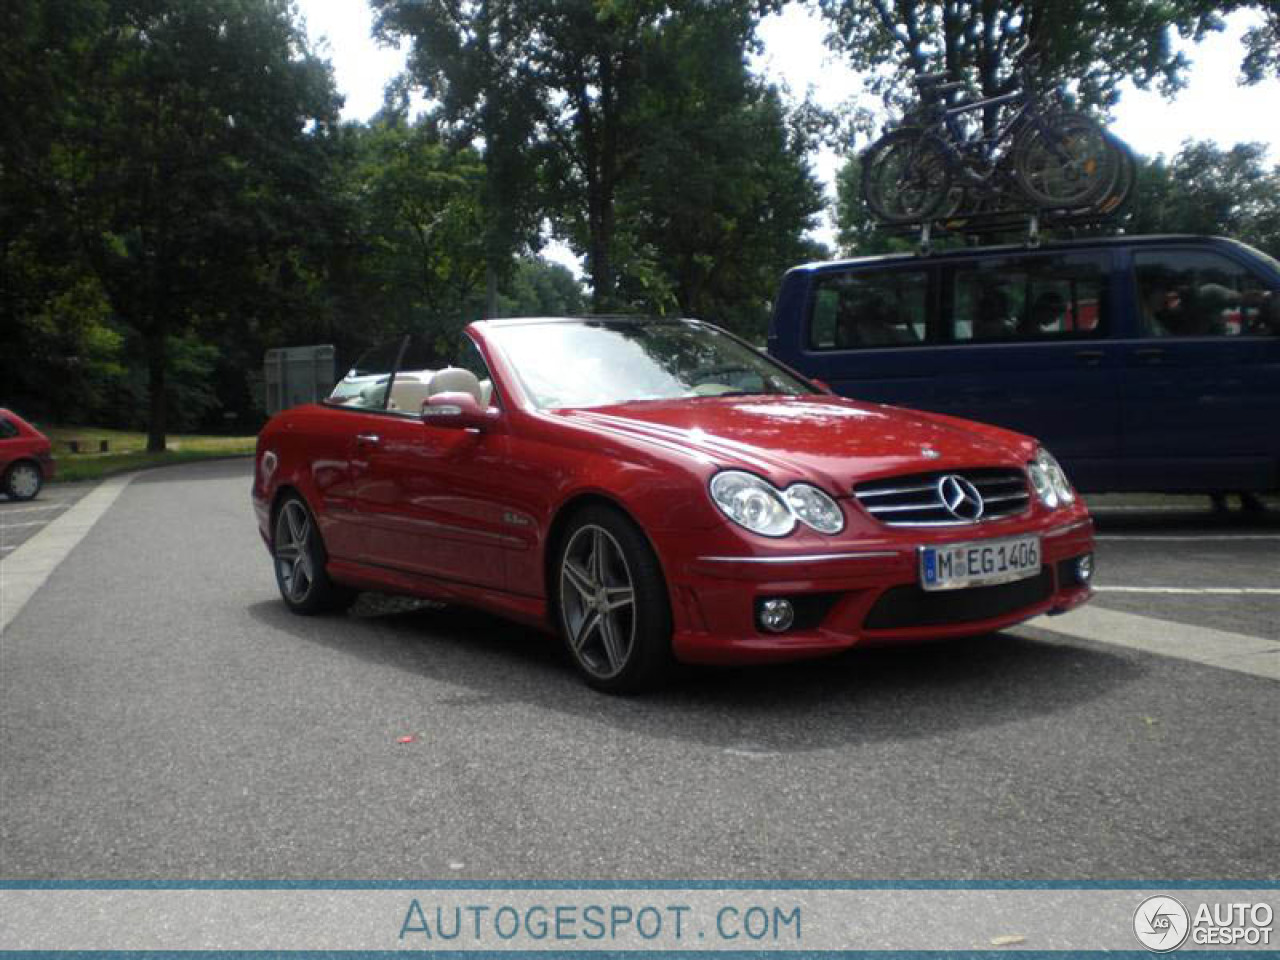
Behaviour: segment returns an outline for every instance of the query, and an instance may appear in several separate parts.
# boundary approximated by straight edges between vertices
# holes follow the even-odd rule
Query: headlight
[[[792,511],[777,490],[759,477],[740,471],[723,471],[711,480],[710,489],[712,498],[719,508],[734,522],[753,532],[767,536],[780,537],[789,534],[795,527],[796,519]]]
[[[825,492],[807,483],[795,483],[781,492],[761,478],[743,471],[729,470],[717,474],[711,481],[710,490],[713,501],[734,522],[753,532],[772,537],[780,537],[791,533],[798,521],[823,534],[837,534],[844,528],[844,518],[840,506]]]
[[[843,513],[834,500],[821,490],[811,485],[803,483],[796,483],[787,488],[783,496],[797,518],[808,526],[824,534],[835,534],[840,532],[844,525]]]
[[[1042,502],[1051,509],[1061,505],[1067,505],[1074,502],[1075,494],[1061,467],[1053,456],[1046,450],[1042,448],[1037,450],[1034,461],[1027,465],[1028,473],[1034,489]]]

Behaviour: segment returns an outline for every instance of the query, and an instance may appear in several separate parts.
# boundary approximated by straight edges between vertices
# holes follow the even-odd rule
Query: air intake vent
[[[983,468],[960,471],[941,471],[882,479],[857,485],[853,491],[860,504],[875,518],[886,525],[909,527],[937,527],[970,525],[1020,514],[1028,508],[1031,494],[1023,470],[1008,468]]]

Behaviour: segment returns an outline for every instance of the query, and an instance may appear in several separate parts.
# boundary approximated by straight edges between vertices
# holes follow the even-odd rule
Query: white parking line
[[[1081,607],[1058,617],[1043,616],[1009,632],[1016,634],[1022,629],[1031,629],[1119,646],[1167,657],[1189,661],[1273,680],[1280,681],[1280,641],[1255,637],[1112,610],[1093,605]]]
[[[0,636],[53,571],[84,537],[137,474],[127,473],[108,478],[87,494],[72,507],[56,518],[19,547],[0,559]]]
[[[1182,505],[1154,505],[1150,506],[1122,505],[1109,506],[1105,505],[1090,506],[1089,511],[1094,514],[1103,513],[1132,512],[1142,513],[1163,512],[1190,513],[1199,513],[1208,514],[1212,512],[1208,506]]]
[[[1191,588],[1156,586],[1152,587],[1142,586],[1094,586],[1094,592],[1188,595],[1280,595],[1280,588],[1266,588],[1244,587],[1235,588],[1217,587]]]
[[[1168,542],[1198,542],[1223,541],[1227,542],[1280,540],[1280,534],[1222,534],[1218,535],[1095,535],[1095,540],[1102,541]]]
[[[6,516],[14,514],[41,512],[67,508],[71,504],[64,501],[42,505],[26,507],[8,507],[0,508],[0,516]]]
[[[13,524],[0,522],[0,530],[13,530],[23,528],[44,526],[48,523],[45,521],[32,521],[34,522],[14,523]]]

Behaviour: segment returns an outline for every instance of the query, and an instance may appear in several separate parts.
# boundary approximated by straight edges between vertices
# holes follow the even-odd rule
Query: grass
[[[41,430],[51,439],[57,466],[55,481],[72,481],[95,480],[114,473],[146,467],[181,463],[204,459],[252,455],[257,438],[195,435],[169,435],[167,441],[168,449],[161,453],[147,453],[145,433],[89,427],[42,427]],[[72,453],[70,445],[73,440],[78,443],[80,452]],[[99,452],[102,440],[107,442],[108,452]]]

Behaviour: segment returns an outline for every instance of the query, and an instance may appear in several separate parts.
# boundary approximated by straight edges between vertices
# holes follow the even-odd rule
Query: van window
[[[1280,301],[1266,283],[1246,268],[1223,256],[1205,251],[1137,251],[1133,255],[1136,286],[1143,332],[1149,336],[1227,336],[1280,334]]]
[[[926,305],[928,277],[925,271],[892,270],[888,271],[860,271],[823,275],[816,285],[808,335],[808,347],[816,350],[894,347],[915,345],[926,341]]]
[[[5,418],[0,417],[0,439],[8,439],[17,436],[19,432],[15,424]]]
[[[944,312],[950,319],[944,332],[951,341],[962,342],[999,341],[1035,341],[1104,336],[1105,328],[1108,257],[1098,254],[1083,253],[992,258],[960,266],[949,273],[949,309]]]

